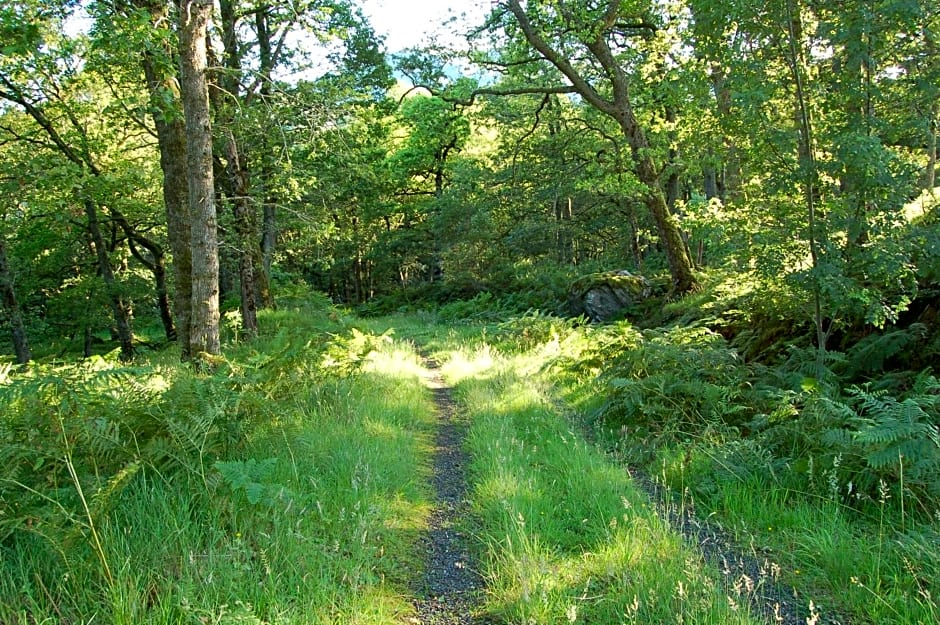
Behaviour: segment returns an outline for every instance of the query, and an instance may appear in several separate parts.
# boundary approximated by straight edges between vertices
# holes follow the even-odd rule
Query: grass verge
[[[65,419],[74,421],[75,441],[66,439],[46,455],[12,442],[25,434],[11,426],[34,419],[27,410],[5,421],[0,429],[16,461],[42,470],[42,497],[38,502],[22,487],[27,477],[0,483],[4,528],[0,549],[0,623],[273,623],[399,624],[411,610],[407,585],[420,565],[417,542],[431,504],[426,480],[434,415],[415,354],[406,347],[371,337],[378,351],[365,358],[364,337],[350,332],[334,314],[308,310],[270,314],[263,339],[226,350],[226,361],[209,377],[170,363],[140,365],[134,372],[139,385],[153,382],[154,392],[134,408],[131,432],[162,427],[162,454],[150,454],[128,442],[112,476],[77,444],[103,445],[103,436],[120,434],[121,410],[129,405],[120,384],[92,384]],[[67,471],[46,467],[68,448],[74,451],[75,480],[61,479]],[[58,393],[41,396],[51,415],[65,408]],[[108,489],[122,469],[133,472],[118,488]],[[79,485],[89,505],[79,506]],[[224,433],[226,445],[212,443]]]

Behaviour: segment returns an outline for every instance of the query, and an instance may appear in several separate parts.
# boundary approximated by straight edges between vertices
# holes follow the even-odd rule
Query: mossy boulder
[[[568,298],[569,308],[572,315],[584,315],[593,322],[609,321],[621,315],[624,310],[651,296],[654,290],[653,285],[648,279],[625,270],[619,270],[589,274],[578,279],[570,286]]]

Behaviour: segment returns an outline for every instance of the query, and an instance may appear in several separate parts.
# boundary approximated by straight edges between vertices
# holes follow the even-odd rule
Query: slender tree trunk
[[[261,137],[260,181],[261,195],[264,199],[262,203],[262,230],[260,243],[262,271],[258,281],[260,303],[263,308],[274,309],[275,303],[270,285],[272,264],[277,242],[277,228],[276,199],[269,191],[274,174],[271,163],[269,142],[266,135]],[[271,35],[268,25],[268,15],[269,7],[267,3],[261,3],[255,14],[256,30],[259,48],[259,94],[263,100],[270,96],[271,82],[274,60],[271,44]]]
[[[133,338],[129,310],[124,300],[120,295],[98,219],[97,208],[92,200],[86,199],[84,204],[93,251],[96,255],[100,273],[104,282],[107,295],[114,319],[121,350],[120,359],[127,362],[133,359],[134,355]]]
[[[724,163],[720,196],[724,202],[735,203],[741,198],[741,161],[740,152],[736,143],[732,137],[726,133],[723,138],[725,148]],[[712,71],[712,81],[716,96],[716,105],[719,121],[723,126],[729,126],[732,118],[732,91],[727,85],[727,79],[723,71],[716,66]]]
[[[928,87],[926,95],[928,99],[926,127],[926,148],[927,164],[924,172],[923,181],[925,189],[932,191],[936,186],[937,155],[938,147],[938,126],[940,126],[940,93],[938,93],[938,86],[935,82],[932,86]],[[927,11],[921,27],[922,46],[927,65],[924,69],[925,73],[930,74],[932,70],[935,71],[938,57],[938,47],[934,30],[929,19],[931,13]]]
[[[254,267],[256,233],[255,222],[250,199],[250,188],[247,171],[242,165],[234,134],[229,130],[226,134],[226,155],[233,194],[231,198],[238,245],[241,311],[243,330],[252,337],[257,335],[258,330]]]
[[[936,186],[937,155],[938,147],[938,120],[940,117],[940,105],[936,100],[931,104],[930,111],[930,117],[928,121],[927,148],[927,163],[924,175],[924,187],[929,190],[933,190]]]
[[[665,195],[659,185],[659,177],[655,166],[649,154],[649,145],[644,133],[630,112],[625,112],[618,120],[632,151],[638,179],[648,187],[643,200],[655,222],[662,246],[666,254],[675,293],[686,293],[694,289],[696,284],[692,271],[692,264],[676,218],[669,209]]]
[[[6,251],[6,240],[0,235],[0,302],[8,317],[11,326],[13,346],[17,362],[24,365],[30,362],[32,358],[22,315],[15,292],[13,276],[8,263]]]
[[[169,300],[166,272],[166,265],[165,256],[159,247],[154,248],[146,247],[153,257],[148,258],[137,248],[138,242],[128,234],[128,245],[132,255],[142,264],[148,268],[154,276],[157,299],[157,306],[167,340],[173,341],[177,339],[177,333],[174,323]]]
[[[157,132],[161,167],[163,174],[163,193],[166,215],[168,240],[173,259],[173,267],[175,288],[174,307],[176,318],[176,334],[181,350],[181,360],[188,361],[192,353],[190,342],[192,298],[192,261],[188,188],[185,123],[181,112],[174,107],[166,110],[166,94],[171,95],[175,104],[179,104],[180,96],[175,77],[172,72],[165,70],[152,53],[144,53],[142,62],[151,99],[153,121]],[[167,18],[168,8],[167,3],[158,1],[151,6],[152,22],[157,23]],[[173,51],[166,47],[162,52],[169,58],[173,58]]]
[[[190,335],[192,355],[197,358],[202,354],[218,355],[221,351],[219,332],[219,280],[218,231],[213,179],[212,142],[209,109],[206,36],[212,5],[211,0],[183,0],[181,6],[180,42],[181,86],[187,141],[187,167],[191,233],[192,267],[192,313]]]
[[[228,126],[223,140],[226,146],[227,169],[226,173],[233,193],[236,242],[239,258],[240,289],[244,328],[250,334],[257,334],[257,300],[267,303],[271,300],[269,281],[264,268],[256,217],[250,200],[251,190],[249,185],[250,171],[243,144],[234,133],[234,109],[247,103],[251,93],[243,95],[240,82],[242,75],[242,54],[238,39],[238,14],[233,0],[219,0],[226,73],[222,78],[223,96],[220,100],[217,121]],[[270,50],[262,50],[262,72],[270,72]],[[258,33],[259,45],[270,47],[266,31]],[[256,14],[266,14],[265,7],[255,8]],[[260,43],[263,38],[267,44]],[[263,24],[266,29],[266,19]]]
[[[803,189],[808,222],[808,236],[813,273],[817,273],[820,265],[815,200],[817,176],[817,169],[814,150],[814,135],[809,103],[805,88],[805,57],[803,49],[803,28],[799,5],[795,6],[794,0],[788,0],[786,4],[790,69],[795,83],[796,111],[800,136],[798,149],[800,165],[803,177]],[[826,358],[828,335],[822,310],[822,293],[818,275],[813,275],[812,280],[813,313],[817,339],[817,377],[822,378]]]

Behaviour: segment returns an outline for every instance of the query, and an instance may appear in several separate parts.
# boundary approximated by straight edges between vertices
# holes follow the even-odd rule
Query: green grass
[[[583,440],[559,410],[549,391],[532,377],[534,360],[525,358],[510,360],[484,347],[477,350],[456,352],[444,367],[445,376],[456,384],[457,400],[466,408],[469,427],[467,446],[473,458],[470,469],[473,507],[479,521],[475,531],[484,547],[482,568],[488,585],[486,610],[500,622],[517,623],[751,623],[743,598],[730,596],[719,587],[715,572],[648,508],[646,498],[634,487],[628,474]]]
[[[225,364],[210,378],[173,365],[139,366],[138,380],[160,378],[158,401],[148,409],[150,420],[165,424],[217,409],[201,433],[207,442],[236,421],[245,425],[231,433],[232,445],[200,448],[199,429],[191,428],[192,449],[177,449],[179,459],[146,465],[103,507],[92,506],[91,522],[82,512],[70,483],[60,483],[48,493],[47,507],[68,506],[68,514],[25,518],[0,544],[0,623],[144,623],[400,623],[410,611],[409,586],[420,566],[417,543],[431,505],[428,486],[429,442],[434,427],[433,406],[419,376],[421,370],[410,348],[378,341],[379,351],[362,362],[353,354],[353,374],[331,373],[320,361],[331,332],[340,338],[346,334],[342,321],[278,311],[267,319],[266,336],[257,342],[227,349]],[[3,511],[14,514],[23,494],[14,484],[2,483]],[[102,390],[82,410],[98,405],[102,419],[117,418],[108,398],[117,394]],[[103,493],[89,466],[82,466],[80,480],[91,501]],[[101,551],[93,547],[92,524],[99,537]]]
[[[669,333],[597,332],[535,313],[493,324],[438,324],[432,313],[359,321],[318,303],[264,314],[260,339],[228,345],[216,371],[200,374],[179,365],[173,349],[156,352],[129,370],[107,356],[80,365],[46,362],[0,382],[4,408],[0,430],[0,623],[306,623],[375,625],[406,622],[412,612],[411,595],[423,567],[418,543],[432,505],[428,476],[436,417],[412,340],[443,365],[467,425],[473,515],[464,528],[473,536],[488,586],[482,610],[501,623],[749,623],[746,589],[727,588],[713,569],[653,512],[616,457],[584,441],[582,415],[563,405],[563,397],[588,412],[609,403],[595,377],[623,350],[642,355],[656,376],[674,369],[697,372],[704,352],[725,363],[717,341],[693,360]],[[744,549],[778,563],[782,582],[858,623],[937,623],[940,565],[936,520],[898,516],[897,494],[886,491],[887,503],[869,502],[864,512],[785,484],[777,467],[771,472],[753,441],[734,441],[721,419],[738,417],[734,404],[747,396],[738,389],[709,404],[685,404],[687,421],[709,408],[709,432],[692,432],[683,440],[649,437],[631,441],[628,427],[598,437],[619,452],[658,442],[643,453],[649,473],[675,488],[680,501],[731,530]],[[662,397],[636,398],[654,424],[671,416]]]
[[[630,329],[617,341],[614,328],[587,334],[582,342],[589,344],[582,355],[575,345],[552,379],[565,388],[565,394],[586,414],[602,414],[599,436],[613,456],[642,470],[671,489],[675,505],[694,505],[698,515],[731,530],[740,548],[761,560],[769,558],[780,567],[780,578],[827,611],[842,613],[856,623],[909,625],[939,622],[940,536],[937,523],[939,516],[910,501],[901,506],[901,497],[915,498],[887,485],[883,502],[855,489],[849,497],[849,478],[839,477],[833,467],[818,466],[812,490],[807,483],[807,459],[800,468],[772,456],[756,436],[746,436],[751,415],[769,409],[749,404],[751,382],[740,369],[727,374],[681,342],[683,331],[646,333],[641,350],[629,343]],[[796,406],[783,415],[794,431],[813,424]],[[819,449],[824,432],[818,428],[802,435]],[[606,371],[610,385],[596,379],[597,371]],[[591,345],[605,341],[614,346],[612,350]],[[727,348],[717,344],[709,348],[718,355]],[[610,361],[589,366],[601,354]],[[718,402],[704,403],[714,389]],[[679,396],[680,389],[693,399]]]
[[[893,516],[867,518],[839,503],[782,487],[757,476],[751,479],[724,483],[713,495],[700,497],[696,503],[699,513],[713,518],[734,531],[739,544],[768,546],[781,570],[781,578],[790,586],[816,592],[816,601],[833,610],[851,615],[853,622],[906,625],[936,623],[940,614],[936,603],[940,590],[940,533],[935,523],[915,523],[902,530]]]

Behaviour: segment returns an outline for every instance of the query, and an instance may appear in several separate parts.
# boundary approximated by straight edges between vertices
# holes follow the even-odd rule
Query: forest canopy
[[[767,315],[810,330],[820,354],[845,329],[891,325],[934,283],[937,265],[934,202],[940,72],[937,7],[928,1],[878,3],[781,1],[769,3],[500,1],[453,46],[439,41],[391,54],[354,1],[316,0],[301,4],[135,0],[116,3],[18,0],[0,11],[3,53],[0,63],[0,278],[4,319],[18,361],[30,360],[32,344],[78,345],[88,355],[97,341],[117,340],[127,361],[141,341],[179,340],[184,358],[219,351],[218,326],[225,314],[236,315],[247,336],[257,332],[257,309],[273,307],[277,290],[300,285],[328,294],[334,301],[377,311],[443,303],[488,294],[510,310],[539,309],[567,315],[569,285],[585,275],[624,270],[656,280],[670,298],[697,291],[708,273],[723,272],[767,297]]]

